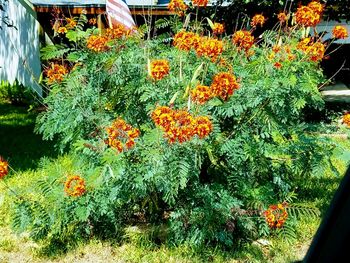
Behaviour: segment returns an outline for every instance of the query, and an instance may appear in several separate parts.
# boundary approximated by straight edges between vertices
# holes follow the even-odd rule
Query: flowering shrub
[[[167,33],[150,39],[146,26],[129,32],[124,29],[104,30],[100,32],[93,26],[84,31],[79,22],[64,35],[70,46],[62,50],[62,46],[50,46],[43,49],[43,57],[51,61],[61,59],[71,68],[78,64],[75,69],[64,73],[59,81],[47,81],[51,91],[46,100],[47,110],[38,117],[37,130],[47,139],[57,136],[62,148],[69,147],[78,161],[74,161],[70,168],[59,169],[38,185],[50,184],[53,190],[41,191],[45,197],[54,203],[38,205],[30,228],[38,239],[50,238],[65,239],[59,235],[69,228],[76,236],[97,235],[118,235],[122,225],[138,222],[155,223],[169,223],[169,240],[176,243],[187,242],[193,245],[216,244],[231,246],[242,238],[255,238],[285,226],[290,217],[280,205],[268,208],[270,204],[282,203],[292,191],[297,191],[297,181],[307,180],[321,166],[329,165],[332,147],[328,140],[314,136],[304,118],[306,110],[323,108],[323,101],[317,87],[324,80],[318,63],[325,55],[326,46],[316,37],[301,36],[305,26],[314,25],[319,18],[319,7],[312,5],[297,10],[297,25],[289,27],[287,18],[293,14],[279,15],[278,32],[268,31],[256,41],[253,30],[263,25],[265,18],[259,15],[252,20],[252,27],[218,36],[222,29],[209,20],[191,21],[175,14],[174,20],[172,40],[169,44]],[[171,1],[169,8],[180,15],[187,10],[181,1]],[[65,184],[66,196],[59,181],[68,174],[80,174],[84,177],[69,177]],[[192,1],[191,8],[204,8],[208,1]],[[52,224],[53,217],[59,217],[60,224]],[[87,21],[84,17],[74,21]],[[50,210],[55,204],[58,209]]]

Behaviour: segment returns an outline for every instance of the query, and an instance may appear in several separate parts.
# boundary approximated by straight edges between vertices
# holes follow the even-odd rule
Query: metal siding
[[[32,15],[32,11],[27,5],[27,9],[22,5],[15,1],[7,1],[5,7],[6,13],[13,22],[17,29],[13,28],[8,28],[4,25],[2,25],[3,29],[0,32],[0,80],[8,81],[12,83],[17,79],[19,82],[28,87],[32,87],[41,94],[41,88],[34,79],[38,79],[41,73],[39,38],[39,34],[38,33],[40,25]]]

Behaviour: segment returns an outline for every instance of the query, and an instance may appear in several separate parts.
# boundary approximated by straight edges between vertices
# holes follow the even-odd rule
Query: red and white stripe
[[[126,28],[130,29],[136,26],[134,21],[131,15],[131,13],[129,9],[127,4],[124,1],[120,0],[106,0],[106,9],[107,15],[109,20],[112,25],[121,24],[125,26]]]

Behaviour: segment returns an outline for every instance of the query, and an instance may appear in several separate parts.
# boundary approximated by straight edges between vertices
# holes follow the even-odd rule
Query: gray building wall
[[[41,88],[37,82],[41,74],[40,55],[39,32],[40,26],[35,17],[35,13],[30,6],[23,0],[8,0],[4,5],[6,14],[13,23],[16,28],[7,26],[1,22],[2,29],[0,29],[0,80],[13,83],[16,79],[25,86],[34,88],[41,96]]]

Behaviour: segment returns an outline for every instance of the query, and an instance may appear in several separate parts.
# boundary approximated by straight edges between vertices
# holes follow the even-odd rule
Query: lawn
[[[51,142],[47,142],[42,140],[40,135],[36,135],[33,131],[34,129],[36,113],[28,111],[26,107],[15,106],[0,100],[0,155],[1,155],[10,162],[13,169],[19,172],[37,168],[40,159],[44,156],[51,158],[57,157],[57,152]]]
[[[80,242],[67,251],[61,251],[45,245],[35,243],[25,234],[18,235],[11,231],[9,205],[4,185],[0,184],[0,262],[147,262],[288,262],[302,259],[320,222],[320,218],[303,218],[299,221],[295,240],[289,241],[277,236],[243,245],[238,249],[227,251],[213,248],[204,250],[196,250],[186,246],[172,247],[156,244],[148,238],[151,229],[147,226],[136,226],[127,228],[123,243],[116,243],[112,240],[101,240],[94,238],[87,242]],[[8,159],[13,169],[18,172],[11,171],[5,183],[14,187],[25,187],[32,179],[42,176],[39,164],[42,157],[51,158],[55,164],[66,163],[69,159],[69,155],[59,156],[52,143],[43,141],[40,136],[33,133],[36,113],[29,113],[26,108],[13,106],[5,102],[0,102],[0,155]],[[333,195],[339,184],[341,177],[337,177],[330,171],[326,171],[324,175],[305,182],[299,191],[298,202],[307,205],[314,204],[320,209],[323,216]],[[339,172],[343,173],[346,167],[345,162],[334,160]],[[344,147],[350,149],[349,142],[338,139]]]

